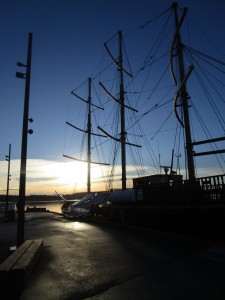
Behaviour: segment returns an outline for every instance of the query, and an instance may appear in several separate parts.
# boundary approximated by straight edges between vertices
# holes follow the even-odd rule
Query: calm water
[[[31,208],[35,206],[38,207],[42,207],[47,208],[45,209],[53,212],[61,213],[61,207],[63,203],[64,202],[60,201],[56,200],[57,201],[48,201],[32,202],[34,201],[27,203],[26,203],[25,207],[25,211],[27,207],[29,207]]]
[[[48,210],[52,212],[62,213],[61,208],[62,204],[63,206],[64,201],[58,200],[55,200],[51,201],[34,201],[26,202],[25,205],[25,209],[26,211],[27,207],[33,208],[34,207],[39,207],[46,208],[46,210]],[[12,204],[16,205],[16,202],[9,202],[9,207],[11,203]],[[73,200],[68,200],[66,201],[71,202],[71,204],[75,201]],[[5,202],[0,202],[0,204],[4,206],[4,208]],[[2,211],[3,212],[5,212],[5,208]]]
[[[38,207],[45,207],[47,211],[48,210],[54,212],[61,213],[61,206],[63,205],[64,201],[54,200],[56,201],[30,201],[25,203],[25,210],[29,207],[31,208],[35,206]],[[5,212],[5,202],[0,202],[0,212]],[[9,209],[13,203],[14,206],[15,204],[16,206],[16,202],[9,202]]]

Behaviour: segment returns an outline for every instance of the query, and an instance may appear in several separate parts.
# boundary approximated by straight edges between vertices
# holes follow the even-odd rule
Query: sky
[[[147,22],[171,6],[172,1],[164,0],[65,0],[26,1],[0,0],[0,34],[1,40],[0,55],[1,59],[0,78],[0,99],[1,103],[0,122],[0,194],[6,193],[8,163],[5,159],[11,143],[10,188],[10,194],[17,195],[19,184],[22,131],[24,96],[25,81],[15,77],[15,72],[24,70],[17,67],[17,62],[26,63],[28,36],[29,32],[33,33],[29,117],[35,121],[29,125],[33,131],[33,135],[28,135],[27,158],[27,171],[26,194],[53,194],[57,191],[64,194],[86,189],[86,165],[65,158],[62,154],[76,155],[75,146],[81,146],[81,141],[72,128],[67,129],[66,120],[76,125],[84,113],[85,104],[75,98],[70,92],[75,89],[79,95],[78,87],[87,88],[87,84],[81,85],[91,76],[95,76],[98,72],[103,55],[107,54],[104,48],[104,43],[110,40],[120,30],[125,33],[132,32],[139,26]],[[188,22],[193,22],[200,32],[204,30],[219,48],[220,60],[224,61],[225,45],[224,33],[225,23],[225,2],[221,0],[183,0],[178,2],[179,7],[188,7]],[[138,43],[128,35],[126,49],[128,56],[133,57],[132,63],[139,64],[139,58],[135,55],[135,51],[146,52],[151,40],[143,34]],[[167,146],[168,135],[162,142],[159,136],[152,138],[152,146],[164,164],[170,164],[172,148]],[[200,175],[217,172],[218,167],[210,157],[205,165],[200,159]],[[197,43],[202,51],[207,49],[206,40],[197,38],[197,30],[195,30],[192,41]],[[154,171],[155,167],[150,158],[145,155],[143,162],[144,168],[148,172]],[[105,175],[95,166],[92,172],[99,182]],[[148,124],[147,134],[152,137],[155,130]],[[107,157],[106,149],[104,161],[112,164],[112,157]],[[106,125],[106,120],[100,119],[100,125],[108,129]],[[120,166],[115,166],[115,172],[120,178]],[[132,174],[133,170],[131,164],[128,164],[128,173]],[[98,188],[104,189],[106,184],[102,181]],[[96,100],[102,104],[107,97]],[[78,145],[73,144],[73,140],[77,141]],[[213,131],[217,134],[217,126]],[[100,159],[96,155],[93,159]]]

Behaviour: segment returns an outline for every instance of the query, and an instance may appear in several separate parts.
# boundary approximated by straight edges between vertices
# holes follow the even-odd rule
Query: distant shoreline
[[[26,196],[26,202],[36,202],[49,201],[47,202],[56,201],[62,201],[62,199],[56,194],[54,195],[30,195]],[[79,199],[83,197],[87,192],[78,192],[78,193],[63,195],[66,200],[70,200]],[[11,202],[18,202],[19,196],[17,195],[9,195],[8,197],[8,201]],[[6,195],[0,195],[0,202],[5,202],[6,200]]]

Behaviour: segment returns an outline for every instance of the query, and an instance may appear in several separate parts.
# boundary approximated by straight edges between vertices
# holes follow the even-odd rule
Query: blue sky
[[[63,193],[71,192],[78,188],[80,182],[76,177],[76,170],[72,179],[67,176],[73,176],[73,169],[85,168],[63,157],[63,154],[70,154],[73,145],[71,141],[74,136],[71,129],[67,129],[66,121],[76,122],[83,113],[84,105],[74,99],[70,92],[95,73],[101,61],[104,50],[103,44],[119,30],[128,32],[137,26],[143,24],[169,7],[173,1],[163,0],[150,1],[138,0],[106,0],[79,0],[12,1],[0,1],[0,35],[1,39],[0,98],[1,103],[0,122],[0,189],[4,194],[7,172],[7,162],[3,159],[8,153],[9,142],[12,146],[11,159],[12,159],[11,172],[12,179],[10,184],[11,188],[18,192],[22,129],[24,92],[24,81],[15,77],[16,71],[21,71],[16,65],[17,61],[25,63],[27,51],[28,33],[33,32],[33,43],[30,97],[30,115],[35,121],[29,126],[33,129],[34,133],[28,137],[27,193],[52,193],[56,190]],[[225,43],[224,35],[225,21],[224,17],[225,9],[225,4],[224,0],[208,1],[190,1],[178,1],[180,7],[188,6],[188,21],[208,34],[221,50],[220,59],[224,61]],[[158,135],[151,143],[156,152],[159,146],[163,163],[170,163],[172,149],[168,147],[165,138],[163,142]],[[132,63],[139,60],[135,56],[135,42],[128,35],[126,49]],[[198,44],[196,48],[207,50],[206,40],[197,38],[197,28],[194,32],[191,42]],[[150,37],[143,35],[142,42],[143,52],[150,44]],[[213,161],[210,163],[208,158],[208,165],[201,164],[208,169],[218,168]],[[152,163],[146,155],[147,166],[151,167]],[[146,134],[152,135],[151,125]],[[60,164],[52,172],[51,167]],[[85,174],[82,187],[85,190]]]

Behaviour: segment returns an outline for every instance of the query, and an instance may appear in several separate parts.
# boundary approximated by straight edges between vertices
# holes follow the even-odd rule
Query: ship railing
[[[225,175],[216,175],[214,176],[198,178],[197,180],[200,184],[200,185],[204,190],[215,189],[221,189],[225,184]]]
[[[144,197],[147,201],[151,201],[176,202],[190,202],[194,203],[199,202],[211,202],[212,200],[225,201],[225,174],[221,175],[210,176],[198,178],[193,181],[187,180],[175,181],[171,181],[164,183],[145,185],[147,186],[141,185],[135,188],[140,188],[144,190]]]
[[[212,200],[220,200],[224,201],[225,199],[225,176],[224,174],[222,175],[218,175],[210,176],[199,178],[197,179],[205,197],[206,198],[208,198]]]

